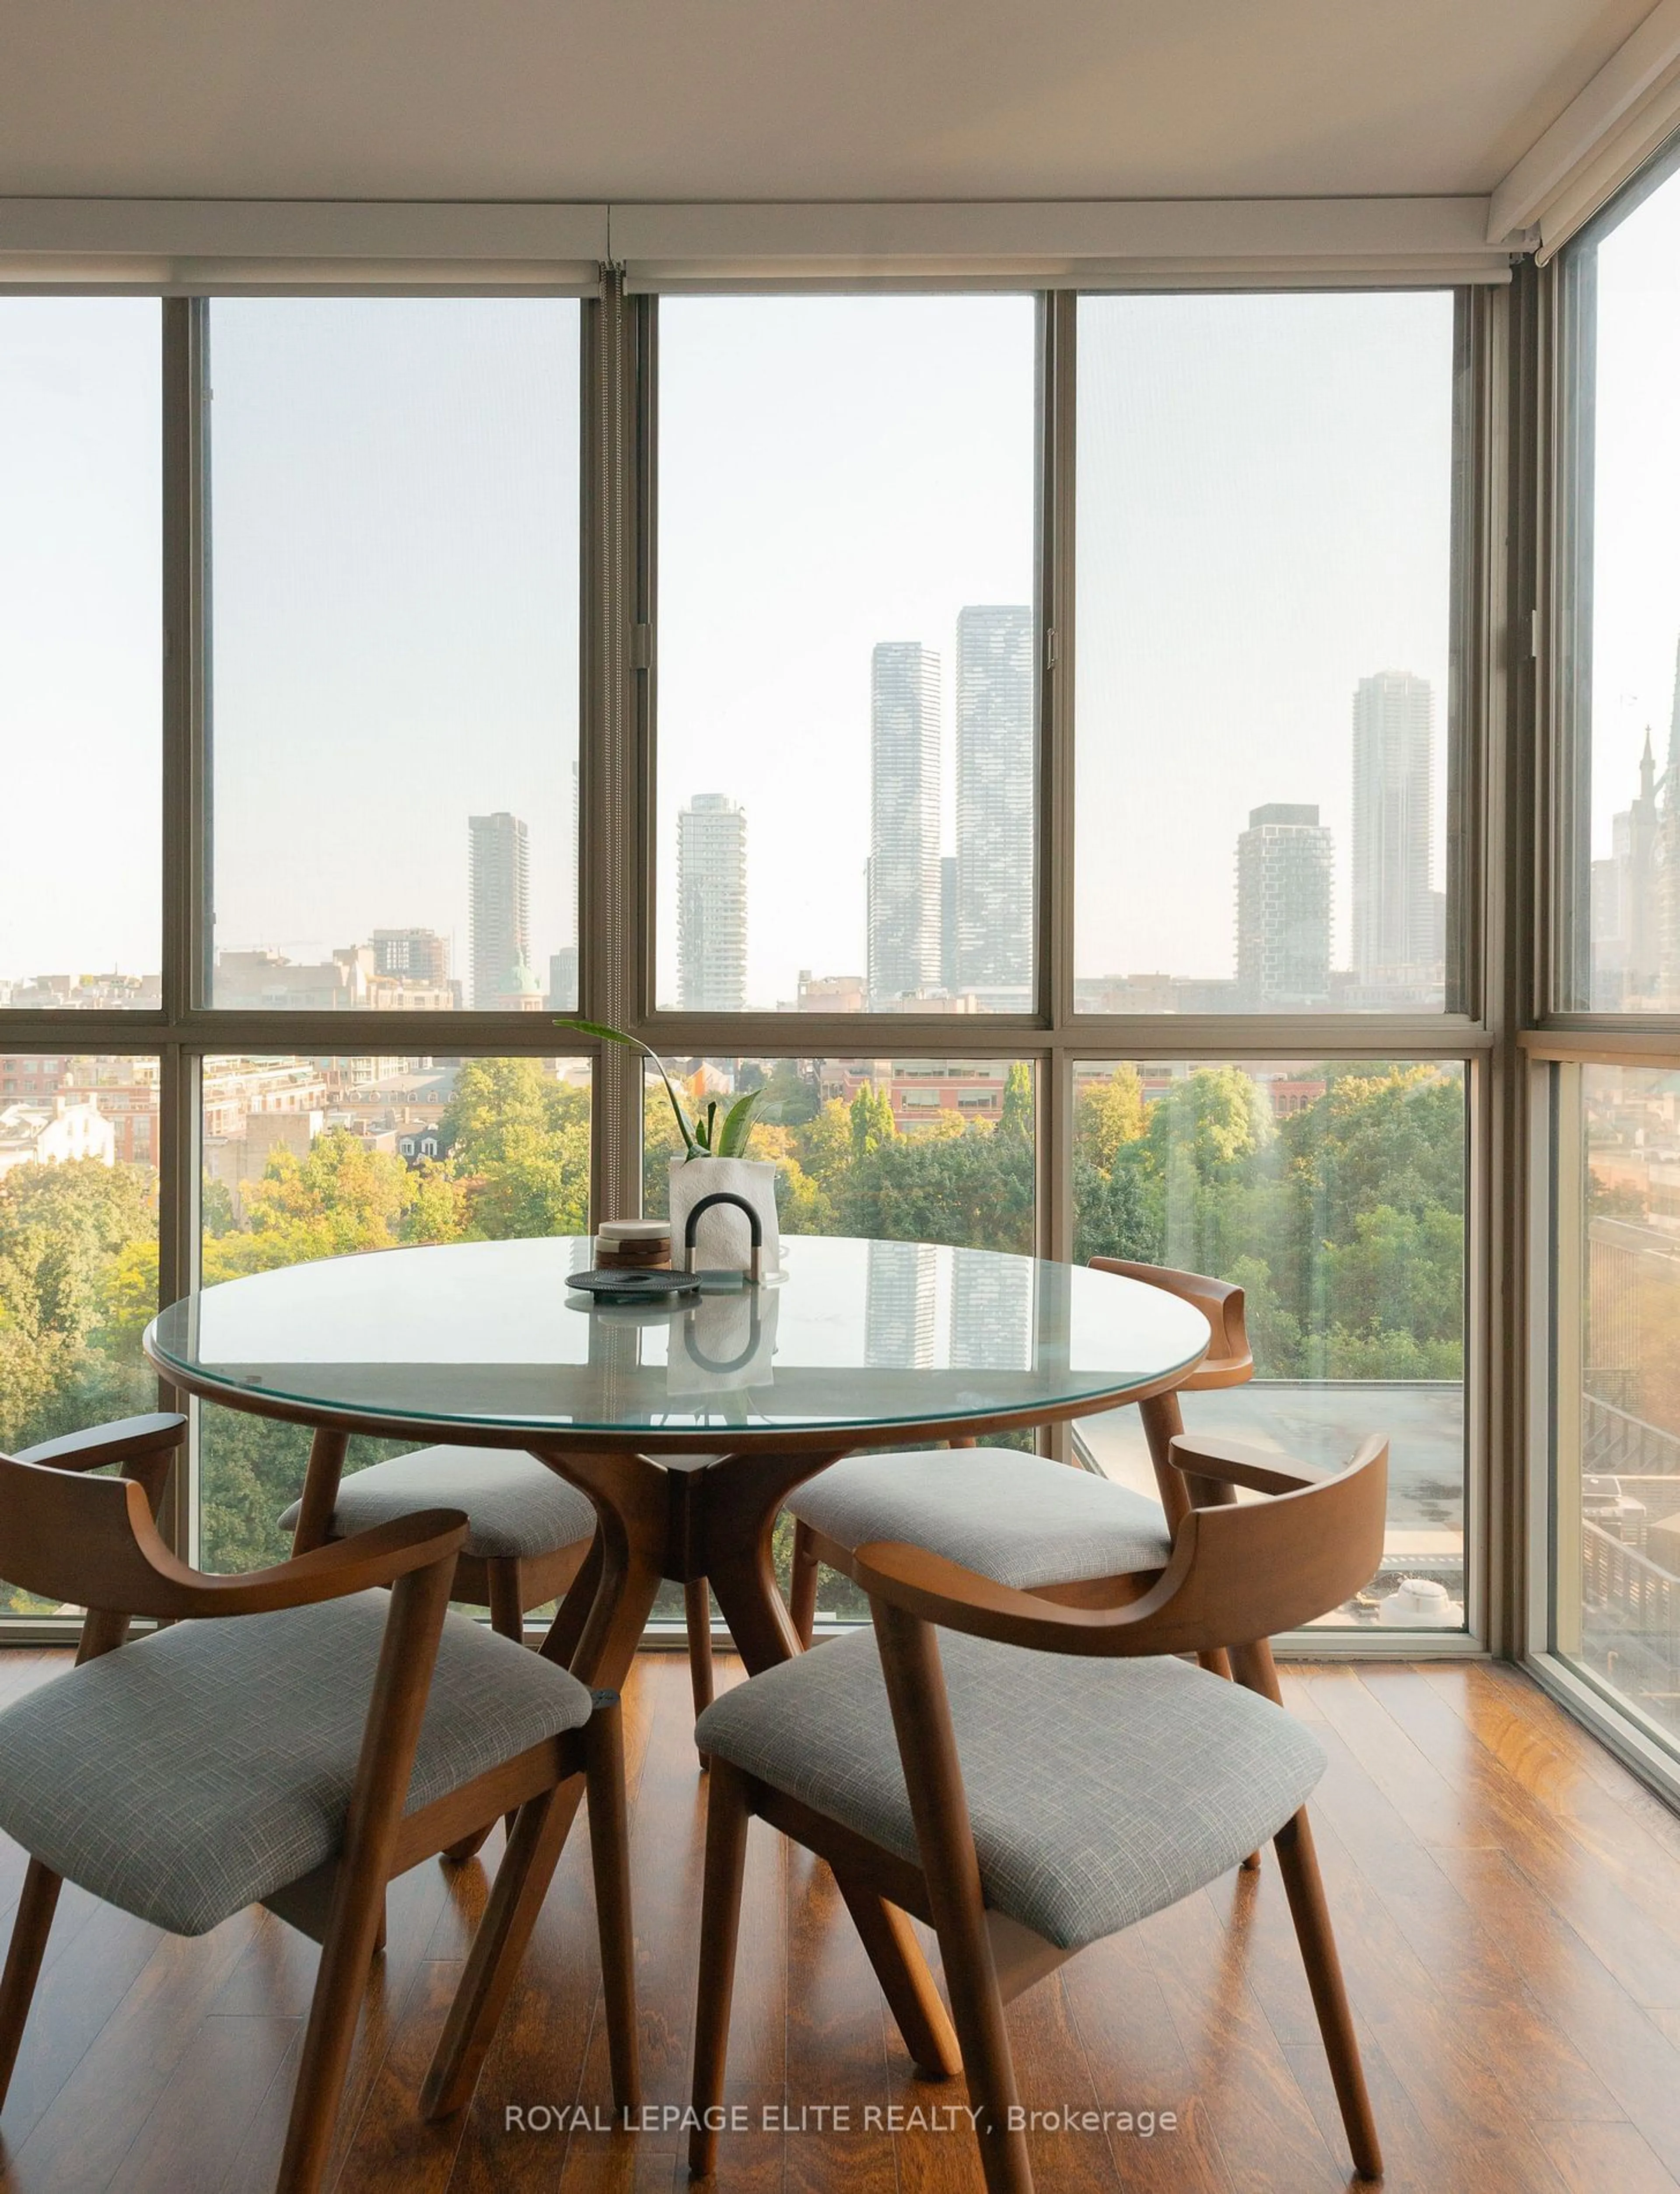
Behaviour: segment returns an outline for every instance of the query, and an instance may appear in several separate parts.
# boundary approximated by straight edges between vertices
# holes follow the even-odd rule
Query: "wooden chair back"
[[[466,1538],[466,1519],[454,1510],[426,1511],[274,1568],[230,1577],[203,1574],[181,1561],[163,1542],[153,1517],[162,1476],[148,1469],[157,1492],[142,1481],[140,1471],[179,1444],[184,1420],[142,1420],[135,1437],[89,1446],[67,1442],[25,1452],[39,1457],[62,1445],[63,1454],[45,1461],[0,1455],[0,1576],[33,1595],[84,1606],[100,1625],[135,1617],[164,1621],[273,1611],[360,1591],[452,1558]],[[113,1461],[135,1475],[97,1476],[89,1473]]]
[[[1253,1375],[1253,1359],[1246,1327],[1243,1289],[1239,1286],[1202,1275],[1138,1262],[1097,1255],[1089,1260],[1090,1267],[1152,1285],[1195,1306],[1207,1319],[1212,1334],[1208,1351],[1193,1372],[1178,1383],[1178,1392],[1218,1390],[1247,1382]]]
[[[1171,1561],[1144,1594],[1116,1605],[1067,1605],[1004,1587],[922,1549],[898,1542],[874,1542],[856,1551],[854,1575],[875,1608],[893,1608],[939,1626],[1037,1650],[1091,1656],[1173,1654],[1249,1645],[1329,1613],[1368,1583],[1381,1563],[1386,1511],[1388,1442],[1374,1437],[1365,1441],[1344,1470],[1320,1477],[1281,1458],[1269,1458],[1268,1477],[1282,1490],[1265,1501],[1189,1510],[1178,1530]],[[1233,1472],[1251,1468],[1245,1454],[1233,1466],[1232,1450],[1181,1435],[1173,1444],[1173,1463],[1184,1473],[1232,1482]],[[1116,1599],[1133,1588],[1132,1579],[1115,1579]]]

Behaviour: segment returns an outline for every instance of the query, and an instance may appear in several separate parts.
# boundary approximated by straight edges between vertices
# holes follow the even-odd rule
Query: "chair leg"
[[[988,2194],[1033,2194],[1033,2180],[1001,1997],[985,1916],[982,1884],[949,1705],[932,1628],[895,1607],[875,1601],[873,1614],[901,1760],[917,1762],[922,1772],[906,1776],[931,1915],[936,1927]]]
[[[1306,1812],[1304,1807],[1279,1831],[1275,1842],[1318,2021],[1354,2163],[1361,2178],[1376,2180],[1383,2176],[1382,2156]]]
[[[515,1643],[524,1643],[523,1585],[520,1563],[516,1558],[486,1558],[485,1568],[490,1599],[490,1626],[493,1631]],[[477,1854],[487,1839],[494,1823],[487,1823],[445,1848],[441,1857],[452,1863],[463,1863]],[[511,1840],[517,1813],[513,1812],[505,1817],[506,1832]]]
[[[359,2012],[384,1915],[383,1881],[345,1894],[322,1950],[276,2194],[317,2194],[330,2157],[340,2101]]]
[[[691,2176],[704,2176],[714,2169],[717,2147],[716,2115],[723,2094],[748,1822],[746,1783],[737,1770],[725,1761],[714,1763],[708,1798],[692,2089],[694,2122],[690,2131],[689,2169]]]
[[[575,1778],[529,1801],[519,1812],[513,1835],[495,1878],[489,1900],[421,2092],[422,2112],[428,2119],[446,2116],[461,2108],[471,2097],[574,1817],[579,1794]]]
[[[957,2036],[935,1982],[920,1952],[909,1916],[847,1872],[836,1876],[841,1894],[866,1952],[886,1994],[889,2008],[920,2078],[931,2082],[953,2078],[963,2069]]]
[[[490,1628],[515,1643],[524,1643],[524,1611],[522,1565],[517,1558],[501,1557],[486,1559],[485,1569],[490,1596]]]
[[[496,1633],[521,1646],[525,1641],[524,1582],[520,1560],[509,1557],[488,1559],[485,1565],[490,1600],[490,1628]],[[503,1817],[506,1835],[511,1839],[517,1816],[517,1809]],[[479,1837],[480,1846],[488,1829]]]
[[[32,1857],[26,1871],[0,1989],[0,2105],[4,2105],[43,1961],[62,1880]]]
[[[819,1565],[813,1535],[809,1526],[796,1519],[790,1582],[789,1611],[792,1626],[802,1647],[810,1647],[814,1629]]]
[[[714,1674],[712,1640],[710,1588],[706,1579],[689,1580],[685,1583],[685,1603],[687,1642],[693,1703],[697,1720],[714,1697]]]
[[[621,2118],[635,2109],[640,2101],[634,1968],[634,1942],[631,1906],[621,1704],[617,1698],[600,1695],[586,1735],[586,1788],[613,2095]]]
[[[335,2129],[358,2016],[385,1910],[385,1896],[455,1567],[452,1557],[395,1580],[348,1812],[275,2194],[318,2194],[331,2156]]]
[[[1231,1648],[1228,1657],[1222,1653],[1219,1657],[1226,1665],[1217,1672],[1269,1699],[1272,1703],[1282,1706],[1282,1699],[1270,1641],[1263,1639],[1247,1646]],[[1243,1870],[1257,1870],[1261,1864],[1259,1852],[1249,1854],[1241,1863]]]

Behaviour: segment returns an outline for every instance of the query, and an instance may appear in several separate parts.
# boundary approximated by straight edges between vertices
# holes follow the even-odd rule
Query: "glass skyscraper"
[[[879,642],[873,650],[871,680],[871,832],[868,879],[868,991],[872,1008],[939,988],[941,971],[940,759],[940,666],[938,656],[918,642]]]
[[[504,1002],[513,978],[528,968],[530,949],[529,852],[527,824],[508,812],[469,817],[470,951],[473,1008],[488,1011]]]
[[[746,817],[738,804],[720,794],[698,794],[679,811],[678,857],[679,925],[679,997],[683,1009],[704,1011],[738,1011],[745,1008],[747,924]]]
[[[1353,705],[1352,956],[1355,977],[1367,989],[1413,988],[1442,960],[1435,900],[1431,887],[1433,695],[1428,681],[1406,671],[1385,671],[1360,680]]]
[[[956,840],[957,881],[955,988],[962,992],[1002,993],[986,1001],[1003,1009],[1025,1010],[1031,1002],[1033,939],[1035,695],[1033,618],[1029,606],[967,606],[958,615],[956,655]]]

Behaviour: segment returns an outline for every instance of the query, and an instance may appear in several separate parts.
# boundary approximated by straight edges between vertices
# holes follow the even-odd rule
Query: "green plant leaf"
[[[650,1046],[610,1025],[574,1016],[556,1018],[555,1027],[576,1031],[599,1041],[610,1042],[639,1051],[657,1068],[664,1086],[684,1146],[685,1159],[697,1155],[697,1138],[663,1061]]]
[[[754,1111],[762,1092],[754,1089],[739,1097],[730,1108],[723,1123],[717,1154],[725,1157],[738,1157],[744,1152],[752,1129]]]
[[[576,1016],[557,1018],[553,1025],[559,1029],[574,1031],[598,1040],[604,1040],[641,1050],[651,1057],[656,1057],[645,1044],[610,1025],[590,1021]]]

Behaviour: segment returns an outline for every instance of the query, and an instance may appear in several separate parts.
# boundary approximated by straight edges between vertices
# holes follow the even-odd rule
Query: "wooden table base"
[[[599,1561],[593,1557],[563,1600],[542,1650],[593,1685],[617,1690],[624,1683],[662,1582],[709,1587],[749,1674],[777,1664],[802,1650],[775,1579],[772,1554],[773,1525],[788,1493],[846,1451],[778,1456],[757,1452],[662,1462],[645,1456],[533,1450],[548,1465],[588,1493],[597,1509]],[[906,1915],[862,1884],[841,1878],[840,1887],[908,2049],[923,2077],[948,2079],[961,2070],[955,2033]]]

